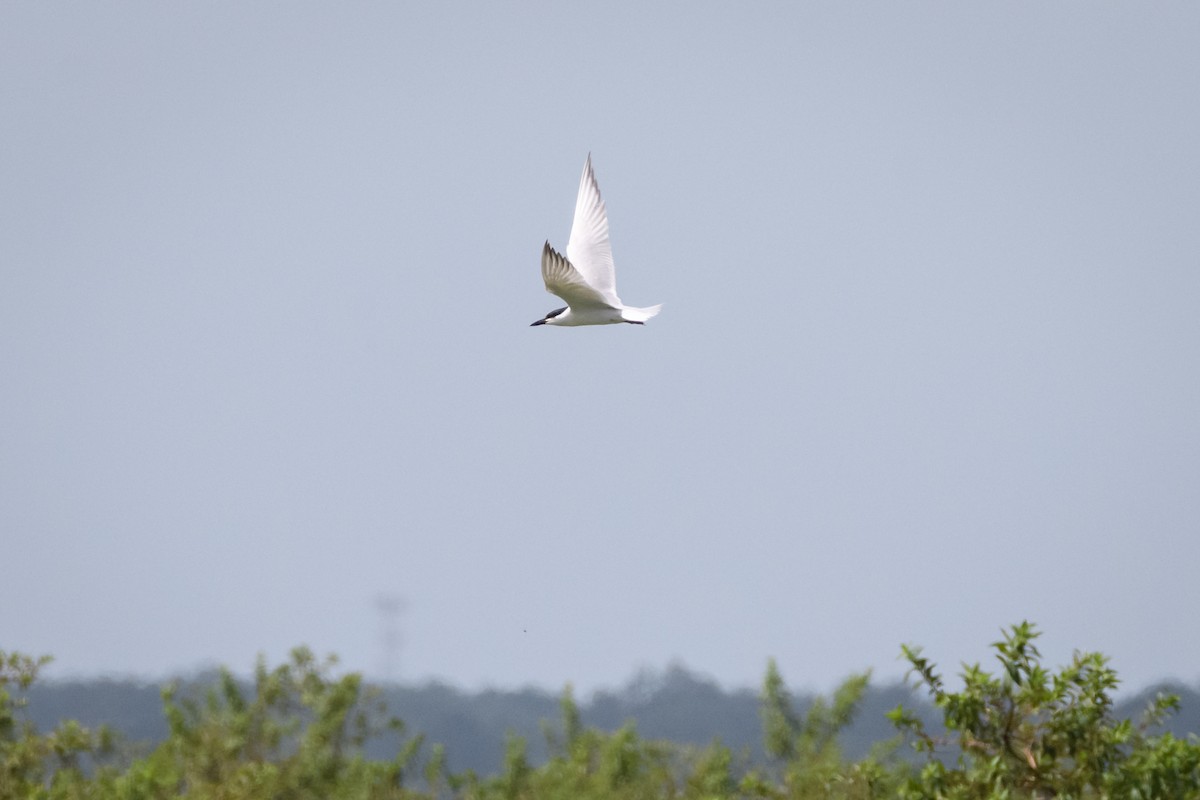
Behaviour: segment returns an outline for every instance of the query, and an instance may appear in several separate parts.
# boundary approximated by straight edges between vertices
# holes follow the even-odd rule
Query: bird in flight
[[[555,309],[531,325],[579,326],[624,323],[641,325],[658,313],[662,304],[644,308],[625,306],[615,292],[615,274],[606,209],[595,178],[589,153],[582,175],[565,259],[546,242],[542,252],[541,269],[546,289],[567,303],[566,307]]]

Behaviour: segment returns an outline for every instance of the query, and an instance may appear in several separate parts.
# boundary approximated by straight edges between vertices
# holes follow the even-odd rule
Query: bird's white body
[[[625,306],[617,295],[615,287],[615,272],[609,238],[607,214],[593,171],[589,153],[582,176],[570,235],[565,258],[551,247],[548,241],[544,245],[541,266],[546,290],[567,302],[567,307],[553,311],[532,325],[578,326],[623,323],[642,324],[659,312],[661,305],[644,308]]]

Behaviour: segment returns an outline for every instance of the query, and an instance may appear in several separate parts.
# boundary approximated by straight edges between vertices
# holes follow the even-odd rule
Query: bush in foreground
[[[1114,718],[1112,693],[1119,682],[1107,659],[1098,653],[1075,653],[1072,663],[1053,674],[1044,668],[1034,641],[1040,634],[1027,622],[1012,627],[999,642],[993,643],[1001,668],[997,674],[987,672],[977,664],[964,666],[962,691],[949,692],[935,666],[914,646],[902,649],[917,678],[943,716],[945,736],[931,735],[917,717],[900,706],[889,717],[928,756],[923,768],[904,782],[899,796],[917,798],[1187,798],[1200,796],[1200,745],[1194,737],[1185,742],[1167,733],[1152,736],[1147,731],[1179,706],[1176,695],[1158,694],[1138,724]]]
[[[22,718],[23,695],[46,660],[0,652],[0,798],[182,798],[233,800],[305,798],[537,800],[756,798],[790,800],[809,798],[1200,798],[1200,741],[1149,732],[1179,704],[1175,696],[1159,695],[1139,723],[1114,718],[1112,696],[1118,678],[1102,655],[1081,653],[1057,673],[1041,666],[1034,627],[1022,622],[993,645],[1000,668],[994,675],[975,665],[964,666],[960,691],[950,691],[934,665],[915,647],[902,648],[918,686],[927,691],[943,722],[935,731],[902,705],[888,715],[902,736],[856,761],[843,758],[838,738],[858,710],[869,676],[852,676],[827,700],[819,699],[803,714],[797,711],[774,662],[769,663],[760,697],[766,764],[714,742],[703,749],[643,739],[632,722],[612,733],[584,726],[569,688],[562,697],[560,722],[546,729],[551,755],[540,767],[529,762],[524,739],[510,737],[501,771],[493,777],[449,772],[441,745],[424,748],[421,736],[408,737],[356,674],[336,675],[332,659],[319,663],[307,649],[296,649],[288,663],[270,670],[261,660],[248,691],[226,670],[201,694],[171,686],[162,692],[169,737],[147,752],[117,742],[110,733],[66,722],[43,734]],[[396,743],[394,758],[366,759],[362,745],[383,735]],[[916,762],[899,756],[903,741],[915,748]]]

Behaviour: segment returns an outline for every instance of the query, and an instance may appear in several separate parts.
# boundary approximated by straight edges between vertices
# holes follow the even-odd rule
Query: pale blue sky
[[[772,655],[791,683],[824,688],[855,669],[900,676],[899,644],[914,641],[947,666],[982,657],[1001,626],[1027,618],[1046,629],[1045,653],[1059,663],[1075,648],[1103,650],[1130,684],[1200,674],[1200,301],[1200,7],[1193,3],[817,4],[4,4],[0,13],[0,648],[56,655],[55,674],[160,673],[217,661],[242,669],[303,642],[370,673],[381,665],[378,593],[406,597],[399,677],[506,686],[607,686],[675,659],[728,685],[756,685]],[[580,170],[590,150],[607,204],[622,299],[665,308],[649,325],[575,329],[528,328],[558,302],[543,291],[537,264],[543,240],[565,248]]]

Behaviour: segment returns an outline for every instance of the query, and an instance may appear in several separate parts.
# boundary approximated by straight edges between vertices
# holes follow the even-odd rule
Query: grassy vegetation
[[[42,732],[26,719],[26,693],[46,660],[0,651],[0,798],[187,798],[232,800],[266,798],[452,798],[564,800],[667,798],[1200,798],[1200,741],[1157,731],[1156,724],[1178,707],[1174,695],[1158,695],[1138,722],[1116,718],[1111,697],[1118,678],[1101,654],[1081,653],[1057,672],[1041,666],[1034,627],[1022,622],[993,644],[999,668],[994,674],[977,665],[964,666],[960,691],[950,691],[936,667],[915,647],[903,648],[915,681],[930,697],[942,719],[935,729],[902,705],[889,714],[898,737],[860,758],[845,758],[838,738],[856,714],[869,680],[866,675],[851,676],[829,697],[798,711],[775,664],[769,663],[760,696],[764,760],[714,742],[701,748],[645,739],[631,722],[613,733],[585,727],[569,689],[561,699],[559,721],[546,726],[550,757],[537,767],[530,762],[525,739],[509,737],[501,771],[489,777],[447,769],[445,749],[406,732],[356,673],[338,675],[333,660],[318,661],[307,649],[296,649],[288,663],[272,668],[260,662],[251,687],[244,687],[227,670],[200,696],[186,696],[173,686],[162,691],[168,738],[149,749],[69,721]],[[382,737],[397,743],[388,759],[367,758],[363,746]]]

